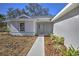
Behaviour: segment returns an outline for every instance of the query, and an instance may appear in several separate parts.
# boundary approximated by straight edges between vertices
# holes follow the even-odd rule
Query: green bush
[[[65,50],[65,46],[64,46],[60,44],[54,44],[53,47],[54,49],[61,50],[59,51]]]
[[[61,45],[63,44],[64,46],[64,37],[58,35],[52,34],[50,34],[50,35],[52,42],[56,43],[54,45],[53,43],[53,48],[57,49],[56,50],[61,52],[61,54],[62,52],[64,56],[79,56],[79,50],[78,49],[76,50],[71,44],[71,47],[65,49],[65,47]]]
[[[5,30],[8,32],[10,32],[10,29],[8,28]]]
[[[79,50],[77,48],[77,50],[72,46],[67,49],[66,49],[61,45],[56,45],[58,44],[54,45],[54,48],[58,50],[65,56],[79,56]]]
[[[53,40],[55,43],[64,44],[64,37],[53,34],[50,34],[51,40]]]
[[[65,54],[67,56],[79,56],[79,50],[78,49],[76,50],[73,46],[69,47],[69,50],[68,48]]]

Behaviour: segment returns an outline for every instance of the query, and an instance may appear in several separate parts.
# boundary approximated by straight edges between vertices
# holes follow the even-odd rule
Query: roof
[[[17,18],[30,18],[30,17],[24,14],[21,15],[16,17]]]
[[[74,9],[79,6],[79,3],[70,3],[65,7],[53,18],[52,19],[51,21],[54,22],[54,21],[59,19],[61,17],[72,11]]]
[[[31,21],[35,21],[33,20],[40,21],[51,21],[52,17],[55,17],[53,16],[34,16],[30,17],[24,14],[22,15],[21,15],[15,18],[10,18],[5,20],[7,21],[4,22],[13,21],[27,21],[25,20]]]

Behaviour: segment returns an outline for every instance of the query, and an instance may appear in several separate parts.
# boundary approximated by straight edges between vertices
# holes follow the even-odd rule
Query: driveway
[[[39,35],[36,40],[32,47],[28,53],[27,56],[44,56],[44,35]]]

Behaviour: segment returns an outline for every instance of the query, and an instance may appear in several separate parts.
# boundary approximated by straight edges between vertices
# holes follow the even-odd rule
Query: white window
[[[23,31],[24,33],[25,29],[25,23],[20,23],[20,31]]]

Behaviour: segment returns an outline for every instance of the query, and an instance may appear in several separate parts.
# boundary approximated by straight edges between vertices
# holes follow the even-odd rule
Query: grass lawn
[[[46,37],[46,35],[44,39],[46,40],[44,40],[45,44],[45,55],[48,56],[63,56],[63,53],[59,50],[56,48],[54,47],[56,47],[56,43],[54,41],[53,43],[50,37]],[[63,44],[61,45],[57,45],[61,47],[60,48],[62,47],[64,50],[65,52],[66,48]]]
[[[26,37],[13,36],[10,35],[6,32],[0,32],[0,56],[20,56],[27,55],[27,54],[31,48],[36,39],[36,36],[30,36],[32,37],[28,36],[30,37],[24,36]]]

